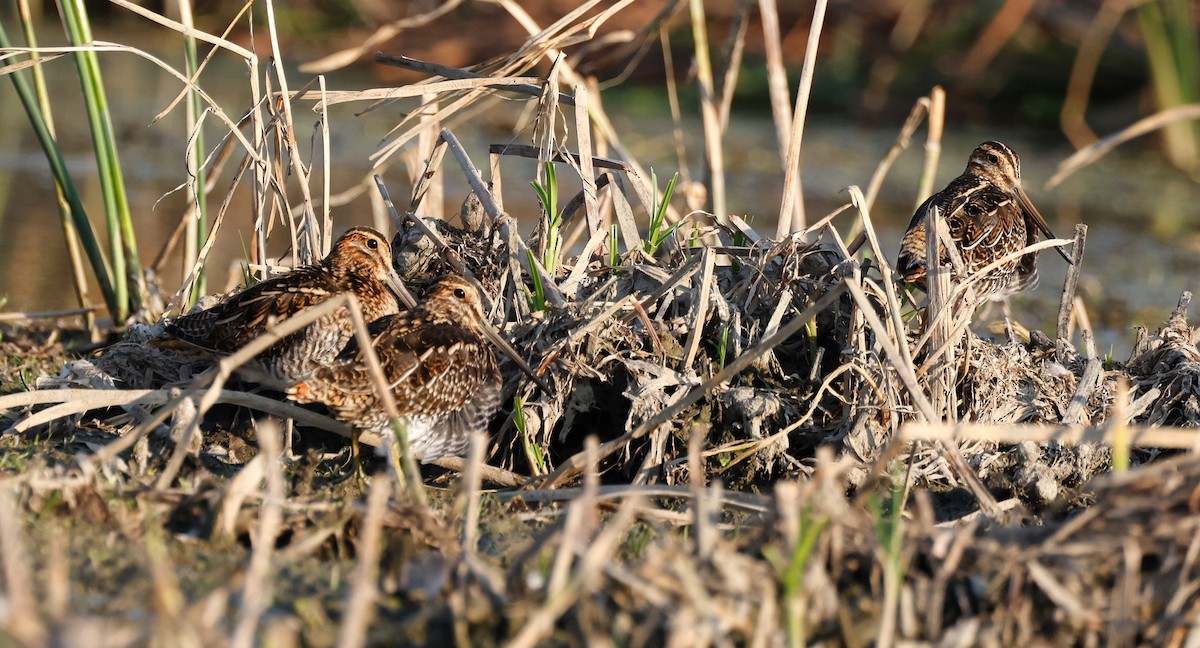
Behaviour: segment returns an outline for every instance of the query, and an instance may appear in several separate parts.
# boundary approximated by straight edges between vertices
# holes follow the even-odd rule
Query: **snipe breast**
[[[516,352],[487,325],[480,295],[474,285],[457,275],[445,275],[427,291],[425,299],[412,311],[380,318],[370,326],[373,343],[400,414],[407,427],[410,450],[416,458],[426,462],[448,455],[462,454],[473,432],[484,431],[501,403],[502,378],[489,341],[517,359]],[[322,402],[340,419],[357,429],[382,434],[390,429],[388,416],[378,397],[360,350],[354,340],[332,365],[316,369],[312,377],[289,388],[288,397],[300,402]]]

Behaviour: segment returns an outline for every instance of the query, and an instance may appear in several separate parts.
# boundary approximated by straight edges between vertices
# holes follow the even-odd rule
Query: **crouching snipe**
[[[387,239],[371,228],[357,227],[349,230],[334,243],[331,253],[318,264],[308,265],[244,289],[207,310],[182,316],[166,323],[165,331],[175,339],[215,360],[235,352],[279,323],[330,298],[346,293],[355,294],[367,322],[399,311],[397,296],[403,289],[391,266],[391,250]],[[353,329],[348,310],[341,308],[271,346],[240,370],[243,377],[282,390],[318,366],[331,362],[350,339]]]
[[[409,439],[409,448],[414,457],[425,462],[463,453],[472,434],[486,430],[489,422],[499,408],[503,381],[489,341],[511,356],[527,373],[533,374],[508,343],[498,336],[487,323],[479,292],[471,283],[456,275],[447,275],[430,288],[424,301],[411,311],[378,319],[369,326],[375,350]],[[361,350],[353,340],[333,364],[316,369],[312,376],[288,389],[288,397],[301,403],[319,402],[324,404],[341,420],[355,427],[355,439],[359,432],[390,433],[390,419],[375,388]]]

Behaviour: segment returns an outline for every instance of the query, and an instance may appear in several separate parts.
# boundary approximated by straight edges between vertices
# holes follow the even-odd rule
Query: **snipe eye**
[[[986,157],[990,164],[999,164],[999,158],[994,154],[988,153]]]
[[[367,244],[368,248],[373,250],[379,248],[379,242],[374,239],[368,239]]]
[[[459,299],[466,299],[466,293],[464,289],[460,288],[456,288],[454,291],[454,296]]]

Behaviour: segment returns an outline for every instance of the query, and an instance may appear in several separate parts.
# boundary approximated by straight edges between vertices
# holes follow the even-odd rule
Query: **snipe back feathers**
[[[411,453],[425,463],[447,455],[463,454],[472,433],[484,430],[500,405],[502,382],[495,354],[484,335],[485,316],[479,292],[471,283],[456,275],[446,275],[429,289],[425,298],[413,311],[381,318],[370,325],[374,346],[402,419],[406,423]],[[317,369],[311,378],[288,389],[288,397],[300,402],[322,402],[340,419],[361,430],[383,434],[390,429],[389,419],[376,393],[368,370],[357,344],[353,340],[332,365]]]
[[[387,239],[371,228],[357,227],[349,230],[334,243],[331,253],[318,264],[305,266],[240,291],[210,309],[176,318],[164,326],[168,334],[201,351],[217,357],[233,353],[275,325],[322,301],[343,293],[353,293],[358,298],[367,322],[399,311],[394,285],[399,283],[391,266],[391,250]],[[339,309],[332,314],[274,344],[240,372],[246,378],[281,389],[312,372],[317,366],[331,362],[352,336],[352,323],[346,309]]]

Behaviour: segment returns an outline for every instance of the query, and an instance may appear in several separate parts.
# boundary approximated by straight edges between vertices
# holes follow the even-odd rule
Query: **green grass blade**
[[[1196,58],[1200,56],[1197,52],[1194,35],[1182,36],[1174,24],[1176,16],[1181,13],[1176,0],[1152,0],[1140,4],[1135,11],[1143,34],[1156,100],[1160,109],[1166,110],[1187,104],[1196,97]],[[1184,170],[1193,171],[1200,167],[1200,133],[1195,122],[1185,120],[1167,124],[1163,130],[1163,139],[1167,154],[1172,163]],[[1194,30],[1194,23],[1190,23],[1185,29]]]
[[[195,205],[196,218],[189,221],[183,262],[185,277],[195,263],[207,237],[207,202],[205,188],[207,184],[207,172],[204,166],[205,150],[203,130],[197,127],[197,121],[203,109],[202,99],[197,89],[193,87],[189,92],[189,100],[187,114],[187,127],[189,134],[194,132],[189,153],[189,167],[193,172],[191,198]],[[184,36],[185,63],[187,75],[194,80],[199,69],[196,39],[189,33]],[[202,267],[196,279],[187,302],[188,307],[206,293],[206,273]],[[180,11],[187,26],[192,26],[191,1],[180,2]]]
[[[126,302],[120,299],[112,280],[112,271],[92,228],[78,191],[68,171],[60,149],[49,129],[38,105],[35,94],[21,72],[13,72],[10,77],[46,157],[56,182],[62,190],[69,207],[72,221],[77,231],[108,308],[115,318]],[[0,47],[12,47],[5,28],[0,23]]]
[[[119,324],[127,317],[131,307],[136,308],[140,302],[141,293],[130,293],[128,278],[131,268],[136,276],[141,276],[135,236],[112,124],[110,110],[97,55],[94,51],[80,51],[75,53],[89,124],[92,134],[105,208],[113,275],[113,284],[117,297],[118,310],[112,315]],[[70,42],[75,46],[83,47],[92,43],[93,39],[84,0],[63,0],[59,5]]]
[[[81,250],[80,238],[71,216],[71,207],[61,184],[55,182],[55,191],[61,226],[70,264],[72,281],[77,304],[85,310],[91,306],[87,273]],[[34,65],[30,69],[33,81],[33,86],[39,108],[47,129],[52,137],[56,137],[53,111],[44,71],[41,65]],[[39,45],[29,0],[18,0],[19,20],[25,40],[30,48],[35,48]],[[95,329],[95,313],[88,309],[81,317],[81,323],[84,329],[91,331]],[[30,52],[30,61],[39,60],[40,56],[36,53]]]
[[[534,286],[534,292],[531,302],[531,310],[534,312],[544,311],[546,307],[545,288],[540,275],[537,271],[536,258],[532,250],[526,250],[528,267]]]

